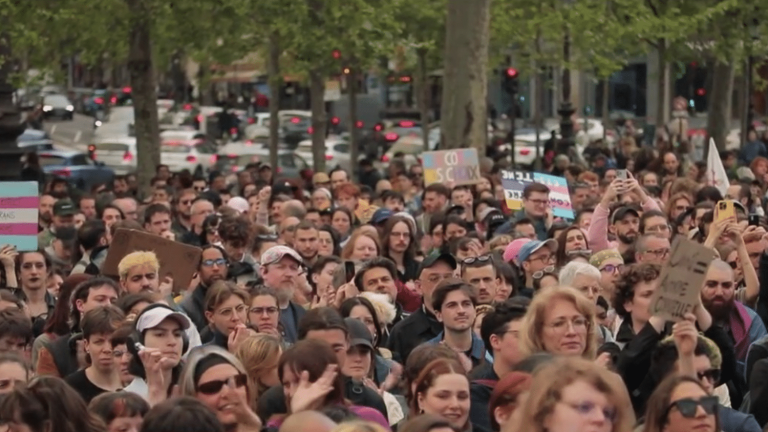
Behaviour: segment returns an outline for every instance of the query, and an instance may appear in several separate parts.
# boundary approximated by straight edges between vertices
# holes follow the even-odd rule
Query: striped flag
[[[38,246],[38,223],[39,201],[38,186],[37,182],[0,182],[0,245],[11,245],[16,247],[18,251],[35,251]]]

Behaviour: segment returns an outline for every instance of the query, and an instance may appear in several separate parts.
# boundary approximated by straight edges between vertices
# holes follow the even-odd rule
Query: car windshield
[[[45,97],[44,102],[46,104],[54,105],[59,106],[64,105],[70,105],[69,101],[65,96],[61,95],[50,95]]]
[[[39,157],[39,162],[42,167],[51,166],[61,165],[65,164],[66,159],[62,156],[50,155],[41,154]]]

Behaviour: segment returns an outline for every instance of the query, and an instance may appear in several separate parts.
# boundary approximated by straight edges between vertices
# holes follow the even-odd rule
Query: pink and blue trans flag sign
[[[33,251],[38,249],[38,226],[39,198],[37,182],[0,182],[0,246],[7,245],[15,246],[18,251]]]

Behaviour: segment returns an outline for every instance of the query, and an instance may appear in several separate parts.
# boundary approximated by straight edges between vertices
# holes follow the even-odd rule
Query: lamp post
[[[746,144],[748,139],[748,133],[753,124],[754,118],[754,105],[752,100],[753,86],[754,47],[759,37],[757,27],[758,23],[756,19],[752,19],[748,25],[751,39],[749,49],[744,77],[744,87],[745,91],[744,100],[744,122],[742,125],[742,145]]]
[[[15,63],[12,59],[10,40],[10,35],[6,33],[0,33],[0,59],[7,60],[0,63],[0,181],[18,180],[21,175],[21,157],[23,153],[18,147],[16,139],[24,130],[26,124],[21,121],[21,114],[13,100],[14,88],[10,82],[10,77]]]
[[[574,134],[574,126],[572,116],[576,111],[571,102],[571,78],[569,62],[570,60],[570,31],[566,24],[564,35],[563,44],[563,49],[564,67],[562,73],[562,99],[558,114],[561,116],[560,127],[561,136],[558,154],[567,154],[571,148],[575,145]]]

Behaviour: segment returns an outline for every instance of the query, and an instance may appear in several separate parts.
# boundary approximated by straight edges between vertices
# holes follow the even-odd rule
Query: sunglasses
[[[221,266],[225,266],[227,263],[226,259],[220,258],[218,259],[207,259],[202,261],[202,265],[205,267],[211,267],[215,265]]]
[[[695,418],[699,406],[701,406],[707,415],[712,415],[717,413],[719,402],[719,398],[716,396],[706,396],[699,399],[685,398],[671,403],[666,414],[668,415],[673,408],[677,409],[683,417],[690,419]]]
[[[239,374],[224,380],[215,380],[200,384],[196,387],[198,392],[208,395],[213,395],[219,393],[225,384],[231,388],[241,388],[247,385],[248,378],[246,374]]]
[[[721,375],[721,369],[709,369],[701,372],[697,372],[697,377],[698,375],[699,380],[703,380],[704,378],[708,379],[711,383],[716,385],[720,381]]]
[[[545,275],[554,274],[555,270],[555,266],[548,266],[542,270],[535,272],[532,274],[532,278],[538,280],[538,279],[542,279]]]
[[[487,262],[491,260],[492,259],[491,255],[487,254],[488,255],[484,255],[475,257],[469,257],[462,260],[462,263],[468,265],[474,264],[476,262]]]

